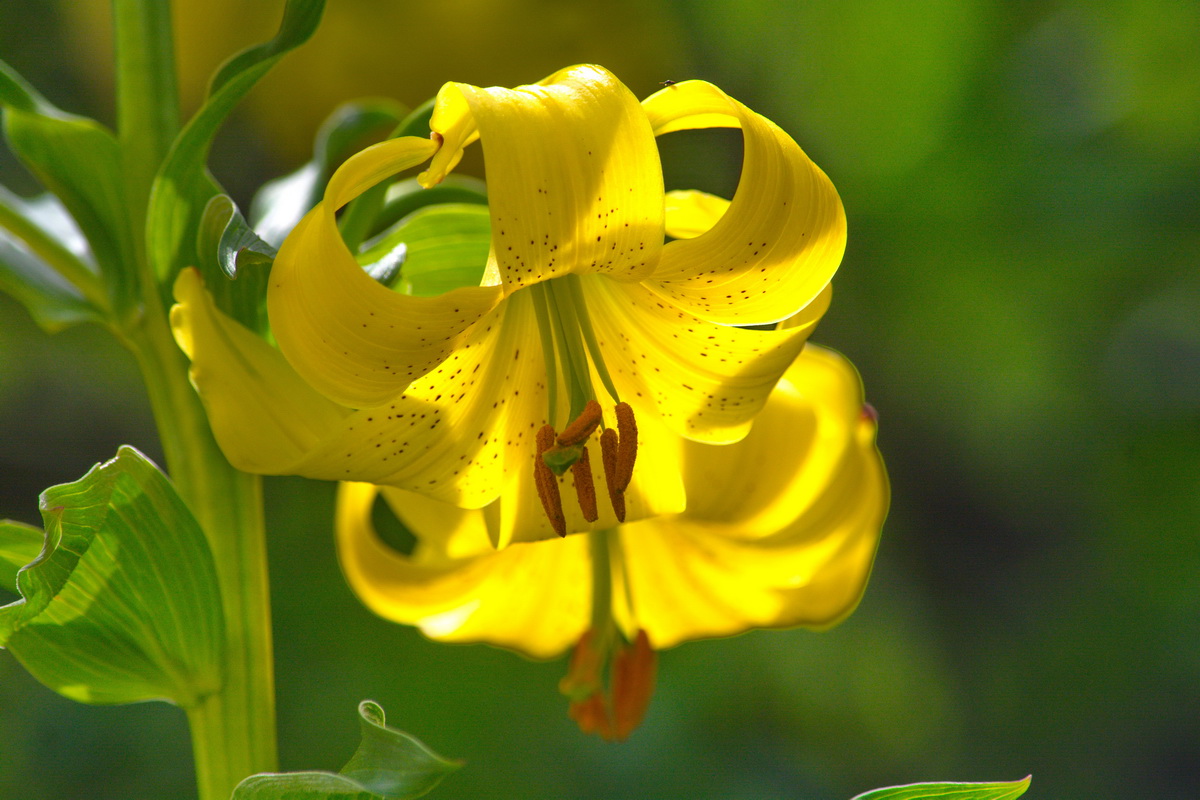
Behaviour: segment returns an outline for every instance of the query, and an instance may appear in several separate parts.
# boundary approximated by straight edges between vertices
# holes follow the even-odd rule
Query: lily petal
[[[729,324],[766,324],[790,317],[818,297],[838,267],[845,249],[846,221],[840,198],[827,177],[783,130],[707,82],[689,81],[670,86],[642,102],[656,135],[692,128],[740,127],[744,135],[744,156],[740,183],[727,212],[704,234],[667,243],[649,286],[675,304],[704,319]]]
[[[677,239],[690,239],[708,232],[724,214],[728,209],[731,202],[721,197],[696,190],[675,190],[666,193],[665,223],[667,235]]]
[[[171,322],[176,341],[192,361],[189,374],[200,395],[220,447],[233,466],[246,472],[276,474],[288,473],[351,412],[327,399],[304,382],[275,348],[217,309],[196,269],[184,269],[174,283],[174,294],[178,304],[171,309]]]
[[[366,605],[382,617],[418,627],[430,638],[450,642],[487,642],[515,649],[538,659],[556,656],[573,644],[588,626],[591,586],[586,537],[576,536],[533,544],[517,545],[498,552],[491,550],[483,512],[449,509],[446,505],[413,493],[383,490],[397,517],[412,529],[440,528],[447,533],[432,539],[422,537],[411,557],[393,550],[380,540],[370,520],[378,487],[360,483],[343,483],[338,491],[337,540],[340,561],[349,584]]]
[[[354,408],[373,407],[401,393],[414,380],[430,372],[448,356],[465,330],[487,314],[503,296],[501,287],[466,287],[435,297],[415,297],[398,294],[381,285],[364,272],[342,240],[334,216],[336,210],[381,179],[428,159],[437,149],[437,143],[407,136],[370,147],[347,160],[331,179],[323,201],[307,214],[285,241],[272,268],[268,289],[268,310],[274,334],[284,355],[300,375],[327,398]]]
[[[668,647],[684,640],[727,635],[758,627],[830,626],[848,614],[858,602],[867,581],[889,497],[886,474],[874,440],[876,423],[862,412],[861,384],[849,363],[832,352],[810,346],[791,369],[745,441],[722,448],[688,444],[689,509],[672,519],[647,520],[621,528],[626,574],[637,622],[658,647]],[[764,463],[774,470],[764,475]]]
[[[717,444],[736,441],[745,435],[755,414],[762,408],[773,387],[804,346],[804,342],[828,304],[828,291],[804,309],[804,319],[785,331],[753,331],[710,323],[678,309],[646,287],[591,278],[583,282],[591,316],[607,365],[623,400],[660,416],[671,429],[685,438]]]
[[[493,249],[501,279],[509,291],[567,273],[601,272],[620,280],[639,280],[654,272],[663,243],[662,173],[653,133],[637,99],[612,74],[600,67],[584,65],[561,70],[537,85],[514,88],[481,88],[455,82],[444,85],[430,125],[445,143],[420,181],[425,185],[435,185],[458,162],[463,147],[480,137],[484,149],[492,221]]]

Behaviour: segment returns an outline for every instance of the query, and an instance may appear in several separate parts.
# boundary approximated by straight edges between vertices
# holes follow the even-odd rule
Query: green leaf
[[[79,322],[102,320],[104,315],[84,295],[79,286],[86,287],[97,301],[105,302],[98,277],[85,262],[90,256],[86,243],[74,222],[55,197],[47,194],[28,202],[0,187],[0,290],[8,293],[24,305],[36,322],[50,333]]]
[[[461,286],[479,286],[487,263],[490,246],[490,215],[486,206],[458,203],[424,207],[409,215],[368,245],[360,257],[365,269],[382,282],[392,285],[395,280],[394,270],[399,268],[399,280],[393,284],[398,291],[419,296],[437,295]]]
[[[203,211],[211,199],[222,192],[205,167],[213,138],[229,113],[242,98],[285,54],[311,38],[324,9],[324,0],[288,0],[278,34],[269,41],[241,52],[225,63],[214,76],[206,102],[176,139],[154,183],[147,220],[147,252],[156,273],[166,285],[183,266],[199,264],[207,286],[222,309],[251,328],[260,329],[260,305],[265,286],[265,274],[256,274],[256,280],[228,281],[211,255],[196,254],[195,247]]]
[[[1012,800],[1024,794],[1031,782],[1031,775],[1020,781],[997,783],[963,783],[955,782],[933,783],[923,783],[877,789],[857,796],[852,800]]]
[[[55,107],[28,85],[4,62],[0,61],[0,105],[4,106],[4,130],[12,150],[46,188],[59,198],[84,234],[113,297],[121,304],[133,300],[135,253],[125,210],[120,148],[113,134],[94,120],[69,114]]]
[[[462,762],[445,759],[408,734],[386,726],[383,709],[372,701],[363,701],[359,706],[362,739],[358,749],[340,773],[312,772],[265,774],[252,776],[242,781],[233,793],[233,800],[394,800],[405,800],[424,796],[449,774],[462,767]]]
[[[219,688],[224,644],[224,625],[214,563],[201,529],[167,478],[135,449],[123,446],[114,459],[91,469],[80,481],[50,488],[42,493],[40,505],[45,527],[44,546],[37,557],[18,571],[15,583],[21,599],[0,608],[0,642],[42,683],[64,696],[82,702],[106,704],[165,699],[188,708]],[[3,531],[9,549],[29,551],[28,533],[7,522]]]
[[[342,105],[323,122],[317,133],[314,145],[314,159],[321,167],[327,177],[348,157],[367,145],[385,139],[405,117],[408,112],[402,105],[393,100],[385,98],[362,98]]]
[[[237,278],[241,268],[271,265],[277,253],[277,249],[261,239],[248,224],[240,211],[229,196],[223,194],[212,198],[206,206],[199,232],[198,248],[201,253],[215,252],[220,266],[230,278]]]
[[[286,175],[263,184],[252,200],[250,217],[253,228],[264,241],[275,247],[281,246],[285,238],[304,216],[320,199],[324,183],[328,176],[324,176],[316,161],[310,161],[295,171]]]
[[[276,247],[280,246],[288,233],[320,199],[325,185],[335,169],[348,157],[367,144],[384,139],[404,116],[404,107],[392,100],[371,98],[352,101],[341,106],[323,122],[315,138],[313,159],[296,171],[266,184],[257,193],[251,205],[253,228],[264,241]]]
[[[0,588],[16,594],[16,576],[19,569],[34,560],[41,552],[44,540],[43,532],[36,527],[9,520],[0,521]]]
[[[430,205],[450,203],[466,203],[488,205],[486,183],[474,177],[451,174],[445,177],[441,183],[426,190],[413,178],[399,181],[389,187],[384,205],[376,219],[376,225],[382,229],[394,224],[417,209]]]

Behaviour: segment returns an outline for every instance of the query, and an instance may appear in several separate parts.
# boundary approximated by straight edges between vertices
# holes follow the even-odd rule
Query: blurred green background
[[[506,85],[533,81],[570,62],[605,63],[643,97],[667,79],[707,78],[786,128],[835,181],[847,209],[851,233],[832,308],[813,339],[846,353],[858,366],[881,417],[880,438],[895,496],[870,587],[858,612],[831,633],[769,632],[683,646],[662,654],[659,688],[643,728],[621,746],[581,736],[555,689],[565,663],[534,663],[488,646],[444,647],[368,615],[339,578],[330,531],[331,485],[275,478],[268,483],[282,767],[337,769],[357,745],[356,703],[366,696],[383,704],[391,722],[469,764],[433,795],[448,798],[792,798],[841,800],[875,786],[920,780],[1003,780],[1034,773],[1032,798],[1200,797],[1200,122],[1200,4],[1180,1],[1088,2],[678,0],[594,2],[448,0],[439,4],[333,0],[324,30],[283,64],[227,126],[214,155],[214,171],[243,203],[260,183],[304,161],[316,125],[340,100],[386,94],[415,105],[447,80]],[[38,491],[76,478],[127,442],[158,456],[155,432],[132,360],[94,327],[44,336],[18,305],[0,296],[0,515],[36,523]],[[0,799],[194,797],[184,714],[168,706],[86,708],[49,693],[0,653]],[[61,106],[112,123],[106,2],[7,0],[0,4],[0,54]],[[186,103],[194,109],[208,70],[236,48],[269,34],[281,2],[176,2]],[[721,133],[677,134],[663,142],[670,187],[728,191],[736,181],[739,140]],[[0,181],[26,194],[35,188],[6,151],[0,150]]]

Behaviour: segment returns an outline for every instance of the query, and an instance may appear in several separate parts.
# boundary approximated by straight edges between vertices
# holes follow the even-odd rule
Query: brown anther
[[[589,458],[588,449],[583,447],[579,460],[571,468],[580,509],[586,521],[593,522],[598,519],[597,498]]]
[[[611,739],[622,742],[641,724],[654,691],[657,665],[657,655],[650,643],[648,636],[644,630],[639,629],[631,646],[618,649],[612,665],[611,687],[612,701],[612,724]]]
[[[566,536],[566,525],[557,478],[545,463],[542,456],[545,451],[555,444],[555,432],[552,426],[548,424],[539,429],[536,439],[537,449],[534,466],[535,483],[542,506],[555,532],[561,537]]]
[[[625,522],[625,506],[624,489],[617,486],[619,449],[618,434],[614,428],[605,428],[600,437],[602,463],[610,499],[613,509],[618,521]]]
[[[619,438],[619,444],[616,456],[616,484],[622,494],[630,483],[637,454],[638,436],[638,431],[632,408],[627,403],[621,402],[615,408]]]
[[[577,418],[571,422],[567,426],[557,438],[557,445],[562,446],[569,446],[579,444],[585,441],[590,437],[602,420],[602,410],[598,402],[594,400],[589,400]]]

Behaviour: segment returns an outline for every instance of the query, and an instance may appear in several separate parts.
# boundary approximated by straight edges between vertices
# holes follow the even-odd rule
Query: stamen
[[[557,438],[557,445],[564,447],[583,443],[590,437],[602,420],[602,411],[598,402],[594,399],[588,401],[583,410],[576,419],[567,425]]]
[[[598,519],[597,498],[589,458],[588,449],[584,446],[578,461],[572,466],[572,470],[579,506],[586,521],[593,522]]]
[[[624,488],[618,487],[618,469],[619,451],[618,432],[612,428],[606,428],[600,435],[602,463],[611,504],[618,521],[624,522],[626,512],[624,494]]]
[[[657,656],[644,629],[639,629],[631,646],[619,648],[613,661],[611,681],[612,705],[612,723],[611,739],[622,742],[639,726],[643,719],[654,691],[656,676]]]
[[[631,480],[637,453],[638,431],[632,408],[626,403],[617,403],[615,410],[618,424],[619,442],[616,457],[616,485],[623,494]]]
[[[561,537],[566,536],[566,525],[557,478],[543,460],[543,453],[552,446],[555,440],[555,431],[549,423],[539,430],[536,438],[537,450],[534,467],[535,475],[535,483],[542,506],[555,532]]]

